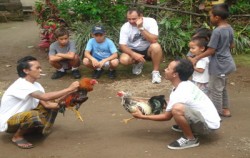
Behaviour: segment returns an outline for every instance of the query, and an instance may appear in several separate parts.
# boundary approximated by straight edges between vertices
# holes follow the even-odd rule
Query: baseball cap
[[[92,29],[92,33],[94,34],[101,33],[99,34],[104,34],[105,32],[105,30],[103,26],[94,26]]]

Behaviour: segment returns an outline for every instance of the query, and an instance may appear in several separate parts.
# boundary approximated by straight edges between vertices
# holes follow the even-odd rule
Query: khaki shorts
[[[191,129],[193,133],[201,135],[205,135],[211,133],[213,130],[209,128],[207,124],[204,119],[204,118],[199,111],[197,111],[186,106],[185,107],[185,113],[184,111],[185,117],[190,125]]]

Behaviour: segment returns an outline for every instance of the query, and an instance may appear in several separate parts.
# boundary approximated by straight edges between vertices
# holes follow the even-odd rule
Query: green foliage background
[[[78,53],[82,55],[82,53],[89,38],[91,38],[91,29],[94,25],[99,24],[105,26],[107,37],[111,38],[118,47],[119,39],[119,30],[123,23],[126,22],[126,12],[128,8],[133,6],[130,4],[124,4],[124,2],[131,2],[133,1],[118,0],[114,1],[108,0],[53,0],[53,1],[60,11],[59,16],[65,20],[69,25],[69,26],[74,32],[74,37],[78,49]],[[204,27],[213,28],[209,24],[208,11],[199,11],[198,6],[203,0],[183,0],[179,1],[173,0],[160,0],[158,5],[177,10],[176,12],[149,8],[139,5],[137,6],[144,12],[144,16],[154,17],[158,21],[159,27],[159,42],[164,50],[165,56],[173,56],[173,57],[185,55],[188,51],[188,43],[192,34],[197,28]],[[242,54],[246,53],[250,54],[250,44],[249,40],[250,28],[250,22],[249,17],[243,17],[239,16],[235,17],[231,16],[228,20],[235,30],[235,41],[236,47],[233,51],[234,54]],[[232,0],[230,11],[231,15],[250,14],[250,0],[240,0],[234,1]],[[178,12],[178,10],[201,14],[205,16],[195,16]]]

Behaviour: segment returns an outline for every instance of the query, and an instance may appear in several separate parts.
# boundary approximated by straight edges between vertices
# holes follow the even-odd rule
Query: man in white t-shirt
[[[0,111],[0,132],[14,133],[12,138],[12,142],[16,144],[19,148],[28,149],[34,147],[33,144],[29,143],[24,137],[24,134],[38,130],[45,134],[48,132],[48,128],[52,126],[55,120],[59,106],[58,103],[52,102],[51,101],[59,98],[72,92],[76,91],[79,86],[79,82],[77,81],[73,82],[69,87],[62,90],[53,92],[45,93],[44,89],[36,80],[40,78],[41,68],[40,64],[37,59],[31,56],[26,56],[18,61],[17,66],[17,71],[19,78],[7,89],[3,95],[1,102]],[[50,118],[53,117],[53,119]]]
[[[133,64],[132,73],[136,75],[141,74],[143,67],[144,62],[147,60],[152,60],[153,65],[152,78],[152,83],[161,83],[161,76],[159,70],[160,63],[162,58],[162,51],[161,47],[159,43],[157,43],[158,37],[158,26],[156,20],[152,18],[147,17],[143,17],[143,14],[137,9],[132,8],[127,13],[127,18],[128,22],[127,22],[121,27],[119,43],[122,53],[120,57],[120,63],[124,65],[128,65]]]
[[[193,135],[195,134],[208,134],[214,130],[220,128],[220,120],[221,120],[215,107],[211,100],[196,86],[190,81],[188,81],[189,77],[193,74],[194,69],[192,63],[188,60],[184,59],[180,59],[171,62],[165,70],[165,79],[169,80],[173,84],[174,88],[170,95],[168,104],[165,112],[161,114],[157,115],[143,115],[139,109],[134,113],[132,115],[137,118],[149,120],[160,121],[167,121],[173,118],[182,131],[184,136],[168,145],[168,148],[173,149],[182,149],[199,146],[199,142],[198,138]]]

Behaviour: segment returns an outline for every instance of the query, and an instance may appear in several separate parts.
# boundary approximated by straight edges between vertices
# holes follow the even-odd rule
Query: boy
[[[203,53],[194,57],[190,60],[193,62],[194,66],[198,60],[205,57],[210,56],[209,72],[210,76],[209,81],[209,95],[211,99],[215,105],[219,114],[224,117],[230,117],[231,115],[229,108],[229,104],[227,90],[227,78],[230,73],[236,70],[236,67],[230,51],[230,49],[234,47],[233,32],[232,27],[228,24],[226,20],[229,15],[229,7],[225,4],[220,4],[212,7],[212,9],[210,12],[210,20],[212,24],[217,27],[213,31],[210,40],[208,44],[208,49]]]
[[[62,77],[66,74],[66,70],[71,68],[72,74],[75,79],[77,79],[81,77],[81,75],[78,69],[78,68],[80,65],[80,59],[78,55],[76,53],[75,43],[74,42],[69,40],[69,31],[64,28],[60,28],[56,30],[54,34],[57,40],[56,42],[55,42],[50,45],[49,56],[49,62],[53,67],[57,69],[57,71],[52,75],[51,79],[57,79]]]
[[[205,58],[200,59],[194,67],[194,71],[195,70],[192,76],[192,80],[195,85],[197,86],[206,94],[208,93],[208,89],[209,75],[208,71],[209,59],[208,57],[203,57]],[[190,53],[193,55],[191,56],[196,56],[202,54],[207,48],[208,41],[205,38],[193,37],[189,43]]]
[[[220,127],[220,118],[212,101],[196,86],[192,82],[188,81],[189,77],[193,74],[194,70],[192,63],[186,59],[179,59],[171,62],[165,70],[165,79],[170,81],[174,87],[169,97],[169,101],[165,112],[161,114],[157,115],[143,115],[139,109],[134,113],[132,113],[133,117],[147,120],[160,121],[168,121],[173,118],[182,131],[185,136],[169,144],[168,147],[170,149],[182,149],[194,147],[199,146],[199,142],[198,138],[194,136],[194,133],[202,135],[208,134],[212,132]]]
[[[119,63],[118,59],[118,55],[116,47],[113,42],[108,38],[105,37],[105,32],[104,27],[100,26],[94,26],[92,29],[92,34],[93,38],[90,39],[87,44],[84,55],[83,64],[88,67],[94,69],[93,73],[92,78],[97,79],[101,76],[104,70],[103,68],[108,68],[109,70],[109,78],[114,79],[116,76],[116,69]]]

